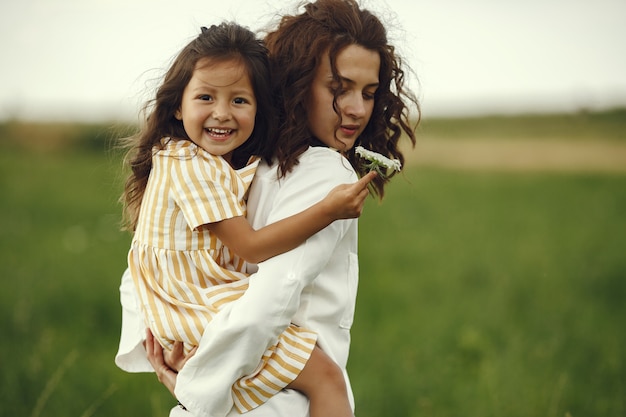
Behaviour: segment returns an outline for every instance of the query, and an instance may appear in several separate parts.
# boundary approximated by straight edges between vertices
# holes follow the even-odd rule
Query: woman
[[[365,171],[354,152],[354,146],[358,145],[404,162],[397,143],[403,131],[414,145],[415,137],[408,120],[408,104],[417,102],[403,87],[403,73],[392,46],[388,44],[385,28],[374,15],[351,0],[320,0],[306,4],[302,14],[284,17],[276,30],[269,33],[266,38],[275,79],[274,93],[280,110],[280,131],[277,138],[276,154],[272,164],[261,164],[257,170],[248,202],[248,216],[253,227],[257,228],[300,211],[321,199],[336,185],[355,181]],[[335,222],[293,250],[260,263],[244,295],[215,317],[206,329],[197,352],[176,375],[164,365],[159,350],[150,349],[150,358],[161,380],[173,390],[179,400],[197,416],[206,415],[196,405],[197,399],[212,395],[224,415],[239,415],[232,409],[231,384],[240,377],[254,371],[264,351],[290,323],[304,326],[318,333],[318,345],[342,368],[350,395],[349,381],[346,371],[358,279],[357,220],[341,220]],[[293,390],[283,390],[263,405],[245,414],[252,416],[306,416],[308,412],[307,398]],[[381,198],[388,178],[376,177],[372,191]],[[174,408],[170,415],[191,415],[180,408]],[[200,385],[187,382],[200,377],[207,382]],[[127,338],[124,346],[138,346]],[[146,365],[144,357],[134,363]],[[132,320],[132,315],[127,312],[124,320]]]

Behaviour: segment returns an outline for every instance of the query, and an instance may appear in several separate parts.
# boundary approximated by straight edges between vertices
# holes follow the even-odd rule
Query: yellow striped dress
[[[142,202],[137,226],[128,257],[129,268],[138,292],[146,324],[164,347],[170,350],[174,341],[184,342],[186,352],[199,343],[205,326],[224,305],[239,298],[248,287],[248,275],[244,272],[245,262],[226,247],[202,225],[246,214],[245,200],[259,161],[253,161],[243,168],[235,170],[222,158],[210,154],[190,141],[163,139],[164,149],[155,150],[152,160],[152,168]],[[316,341],[316,334],[292,324],[280,337],[278,343],[267,350],[255,372],[242,378],[233,385],[233,400],[238,411],[245,412],[263,403],[286,386],[299,374],[310,355]]]

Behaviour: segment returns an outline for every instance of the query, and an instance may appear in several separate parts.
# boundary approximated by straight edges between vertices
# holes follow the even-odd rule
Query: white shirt
[[[292,321],[318,333],[318,344],[344,370],[348,391],[352,395],[345,367],[347,363],[350,343],[350,329],[353,320],[358,279],[357,240],[357,219],[336,221],[295,249],[267,260],[259,264],[257,273],[251,276],[249,288],[240,299],[232,303],[216,316],[206,329],[196,355],[189,360],[177,377],[176,396],[197,417],[235,416],[239,414],[232,409],[231,384],[241,376],[248,374],[256,368],[264,351]],[[300,163],[283,179],[277,181],[276,168],[260,163],[252,186],[248,203],[248,217],[253,227],[258,228],[301,211],[321,200],[337,185],[356,181],[357,177],[349,162],[338,153],[327,148],[310,148],[300,158]],[[153,371],[140,344],[144,336],[143,324],[138,324],[139,312],[132,307],[133,298],[123,278],[121,293],[123,312],[122,335],[116,362],[121,368],[132,372]],[[308,417],[308,401],[304,396],[294,391],[286,390],[273,397],[265,404],[247,413],[248,417]],[[210,406],[202,408],[208,396],[213,400]]]

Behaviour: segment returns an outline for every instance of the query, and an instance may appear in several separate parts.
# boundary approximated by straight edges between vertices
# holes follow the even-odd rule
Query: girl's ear
[[[182,121],[182,117],[180,109],[181,108],[177,109],[174,115],[177,120]]]

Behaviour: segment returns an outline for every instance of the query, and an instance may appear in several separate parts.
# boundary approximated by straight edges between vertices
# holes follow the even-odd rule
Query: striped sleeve
[[[197,155],[176,156],[171,166],[171,185],[175,201],[180,208],[186,221],[191,228],[195,229],[202,225],[244,215],[245,209],[240,202],[236,192],[233,188],[233,172],[227,162],[221,158],[209,155],[195,154]]]

